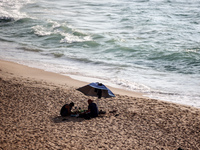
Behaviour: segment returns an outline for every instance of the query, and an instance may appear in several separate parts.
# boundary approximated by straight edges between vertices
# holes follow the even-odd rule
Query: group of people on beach
[[[89,119],[97,117],[99,113],[97,105],[92,101],[94,100],[88,99],[88,109],[85,111],[79,114],[78,117],[85,118],[85,119]],[[60,115],[63,117],[69,116],[74,113],[71,111],[74,106],[74,104],[72,101],[70,104],[66,104],[61,108]]]

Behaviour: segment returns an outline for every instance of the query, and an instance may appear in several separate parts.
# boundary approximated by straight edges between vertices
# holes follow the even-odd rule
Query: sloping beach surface
[[[81,107],[83,109],[87,109],[87,99],[91,98],[95,100],[96,98],[85,96],[75,89],[87,83],[76,81],[64,76],[39,70],[8,62],[0,61],[0,125],[0,149],[6,150],[39,149],[75,149],[138,149],[142,150],[151,149],[162,149],[169,150],[181,148],[185,150],[189,149],[196,150],[200,149],[200,110],[197,108],[151,99],[144,98],[137,93],[132,93],[132,96],[124,91],[120,94],[115,90],[116,97],[106,99],[102,98],[99,103],[101,109],[108,113],[102,115],[97,118],[89,120],[84,120],[80,118],[66,117],[64,122],[59,114],[60,108],[66,103],[73,101],[77,107]]]

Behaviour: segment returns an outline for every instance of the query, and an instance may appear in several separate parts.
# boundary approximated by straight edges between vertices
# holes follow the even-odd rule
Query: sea
[[[55,0],[0,0],[0,59],[14,62],[28,66],[68,76],[78,80],[89,82],[100,82],[104,84],[122,89],[143,93],[147,97],[200,108],[200,4],[200,0]]]

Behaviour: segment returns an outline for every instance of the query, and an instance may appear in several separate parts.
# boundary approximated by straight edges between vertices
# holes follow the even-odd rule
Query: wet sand
[[[66,103],[74,102],[76,107],[80,107],[87,110],[87,99],[90,98],[97,101],[97,98],[85,96],[75,89],[88,83],[71,79],[69,77],[32,68],[1,60],[0,63],[0,127],[0,149],[6,150],[39,149],[64,149],[68,150],[93,149],[91,150],[100,149],[115,149],[113,150],[130,149],[142,150],[153,149],[175,150],[180,147],[185,150],[196,150],[200,149],[200,109],[192,107],[143,97],[141,93],[136,93],[119,89],[111,88],[116,95],[116,98],[103,98],[98,102],[100,109],[106,111],[106,113],[90,120],[85,120],[81,118],[69,117],[62,118],[59,113],[62,106]]]

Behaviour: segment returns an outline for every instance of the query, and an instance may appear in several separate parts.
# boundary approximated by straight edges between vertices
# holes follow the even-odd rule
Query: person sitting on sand
[[[88,105],[89,103],[88,108],[88,110],[82,114],[79,115],[79,117],[82,117],[86,119],[90,119],[93,118],[98,117],[98,112],[99,114],[98,109],[98,108],[96,104],[90,99],[88,99]]]
[[[74,104],[72,101],[70,104],[66,104],[61,108],[60,115],[63,117],[71,115],[72,111],[71,113],[71,110],[74,105]]]

